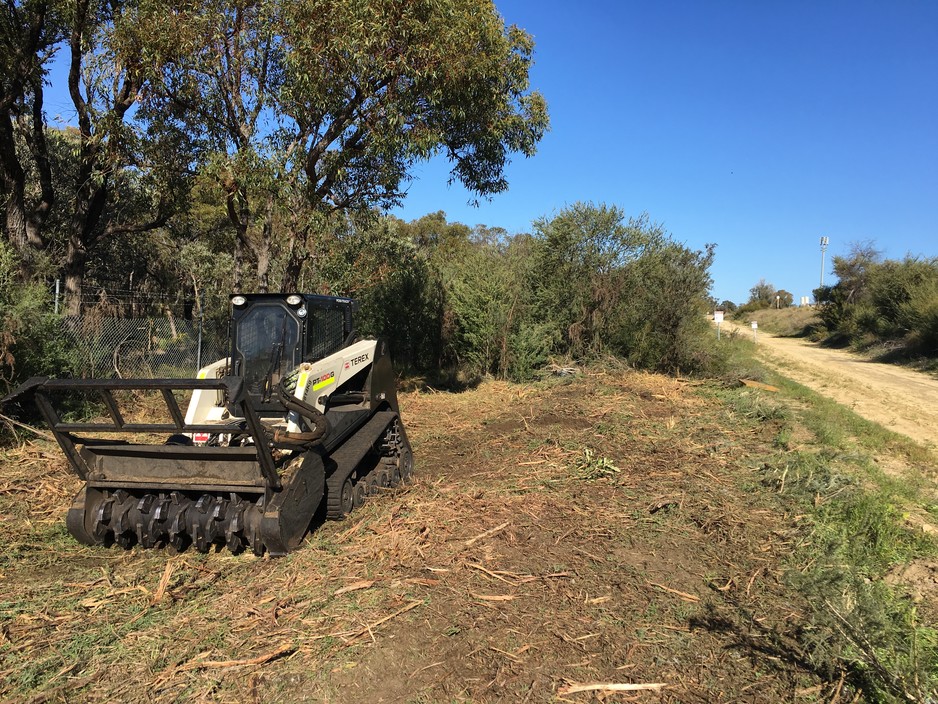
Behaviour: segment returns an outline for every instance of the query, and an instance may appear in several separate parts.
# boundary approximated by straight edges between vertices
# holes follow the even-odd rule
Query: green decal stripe
[[[331,378],[319,382],[313,385],[313,391],[317,391],[335,382],[335,377],[329,377]]]

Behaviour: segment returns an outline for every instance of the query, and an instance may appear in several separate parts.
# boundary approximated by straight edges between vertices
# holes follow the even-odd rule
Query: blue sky
[[[580,200],[616,204],[632,216],[646,212],[677,240],[695,248],[717,243],[712,294],[720,300],[746,301],[750,288],[762,278],[800,298],[811,293],[821,278],[819,237],[831,238],[824,281],[831,283],[830,256],[847,252],[851,244],[872,239],[887,257],[938,256],[938,2],[730,1],[583,2],[495,0],[506,21],[527,29],[537,42],[532,83],[548,100],[553,127],[532,159],[517,158],[508,169],[510,190],[475,208],[467,204],[471,196],[457,185],[447,186],[448,166],[440,160],[419,167],[404,206],[393,213],[408,220],[442,209],[452,221],[503,227],[512,232],[529,231],[532,221]]]

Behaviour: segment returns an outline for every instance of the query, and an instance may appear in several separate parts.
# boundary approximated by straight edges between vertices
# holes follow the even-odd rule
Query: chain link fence
[[[225,330],[209,329],[200,325],[198,320],[169,320],[165,318],[138,317],[132,318],[104,318],[83,316],[62,318],[63,333],[73,347],[80,376],[95,378],[194,378],[201,367],[226,356],[228,352]]]
[[[76,375],[86,378],[194,378],[200,368],[228,355],[227,326],[216,319],[202,318],[198,308],[192,301],[179,298],[169,299],[165,296],[118,295],[95,292],[94,297],[88,296],[83,315],[61,317],[62,335],[72,349]]]

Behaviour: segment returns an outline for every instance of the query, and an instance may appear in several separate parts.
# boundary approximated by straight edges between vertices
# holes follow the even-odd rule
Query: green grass
[[[846,683],[872,702],[935,701],[938,696],[938,634],[932,624],[923,622],[914,603],[901,587],[890,586],[883,578],[897,566],[938,555],[938,546],[926,534],[912,530],[904,519],[911,510],[936,517],[935,487],[925,476],[936,460],[928,450],[787,379],[765,371],[764,378],[781,389],[778,394],[750,389],[724,389],[719,392],[737,424],[762,428],[768,440],[761,467],[763,488],[767,488],[791,515],[802,515],[796,548],[783,581],[802,595],[809,609],[808,626],[798,630],[798,654],[830,682],[844,676]],[[884,473],[878,460],[885,457],[894,466],[906,466],[906,471]]]

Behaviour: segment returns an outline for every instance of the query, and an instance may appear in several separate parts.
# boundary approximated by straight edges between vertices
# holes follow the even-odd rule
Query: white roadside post
[[[757,331],[758,327],[758,323],[755,321],[751,322],[751,327],[753,331],[753,338],[754,344],[756,341]]]
[[[717,337],[719,341],[721,334],[721,325],[723,321],[724,317],[724,311],[719,310],[715,310],[714,313],[713,318],[717,328]]]

